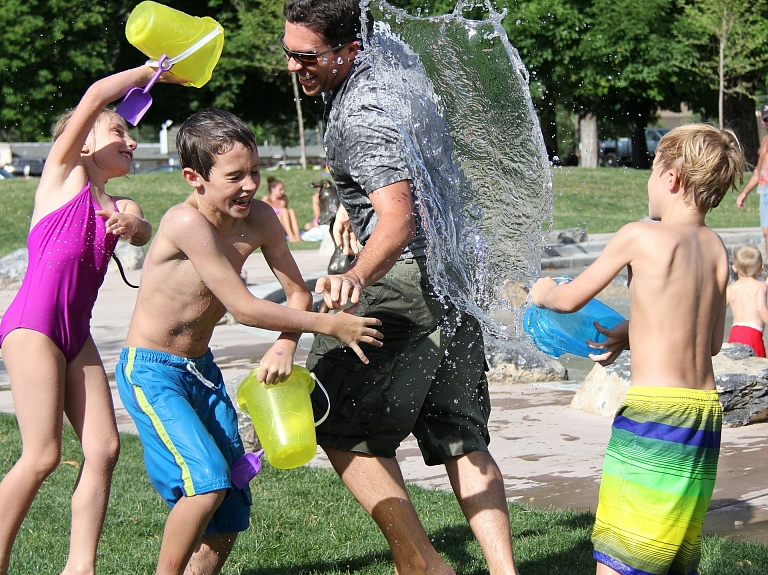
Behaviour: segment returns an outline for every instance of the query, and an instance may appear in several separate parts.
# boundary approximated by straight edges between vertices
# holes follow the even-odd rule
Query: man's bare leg
[[[504,489],[503,477],[497,465],[490,454],[486,452],[477,451],[464,455],[446,459],[444,463],[454,492],[469,524],[482,549],[491,575],[518,575],[514,559],[507,502]]]
[[[228,533],[226,534],[204,534],[201,539],[200,543],[192,555],[183,574],[185,575],[218,575],[227,559],[235,543],[238,533]]]
[[[217,491],[181,498],[172,509],[166,522],[157,568],[156,575],[183,575],[191,557],[200,544],[203,532],[214,513],[223,500],[226,494],[225,489]]]
[[[407,492],[399,465],[394,458],[380,458],[327,447],[323,447],[337,473],[353,495],[375,521],[384,535],[390,547],[395,565],[395,572],[399,575],[406,575],[426,573],[445,575],[454,575],[454,571],[442,558],[433,547],[417,515]]]

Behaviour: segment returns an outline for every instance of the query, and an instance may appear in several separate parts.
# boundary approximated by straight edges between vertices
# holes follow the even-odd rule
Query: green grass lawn
[[[265,466],[251,484],[253,500],[250,529],[241,535],[223,572],[228,575],[339,574],[346,573],[391,574],[394,568],[388,548],[382,535],[332,471],[306,468],[284,471]],[[121,456],[115,472],[108,513],[99,550],[98,571],[112,575],[153,573],[168,508],[151,487],[144,471],[141,445],[137,437],[123,434]],[[510,510],[516,556],[522,575],[590,575],[595,572],[590,535],[593,516],[575,511],[540,510],[512,504]],[[65,425],[62,464],[44,484],[20,532],[13,553],[9,572],[19,575],[60,572],[67,558],[69,527],[69,499],[82,457],[72,427]],[[450,493],[408,486],[414,503],[437,550],[463,575],[488,573],[484,560],[454,497]],[[768,547],[706,537],[701,568],[701,575],[768,574]],[[14,416],[0,413],[0,476],[6,473],[20,453],[20,440]]]
[[[554,229],[581,227],[592,233],[612,232],[627,223],[641,219],[647,215],[647,199],[646,184],[649,171],[609,168],[595,169],[557,168],[552,171],[555,204]],[[109,194],[129,196],[137,201],[155,230],[164,212],[171,206],[187,197],[191,189],[177,173],[142,174],[113,180],[107,186]],[[32,211],[34,190],[39,180],[35,179],[23,180],[0,180],[0,257],[25,245]],[[257,194],[258,199],[267,193],[267,176],[273,176],[283,181],[291,208],[295,209],[300,227],[312,219],[311,197],[315,190],[307,184],[329,177],[318,170],[279,170],[262,172],[262,184]],[[708,224],[715,228],[738,227],[759,226],[759,206],[756,192],[749,196],[744,210],[739,210],[735,204],[736,193],[729,193],[721,205],[708,216]],[[318,242],[291,243],[291,249],[309,249],[318,247]]]

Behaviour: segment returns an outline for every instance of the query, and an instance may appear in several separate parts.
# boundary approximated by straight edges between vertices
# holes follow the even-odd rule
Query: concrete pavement
[[[491,390],[492,414],[490,425],[492,440],[490,448],[502,471],[509,499],[537,507],[570,508],[595,511],[604,450],[610,435],[610,419],[569,409],[568,405],[580,382],[570,381],[539,385],[494,386]],[[704,530],[745,540],[768,542],[768,423],[724,430],[719,473],[715,493]],[[135,301],[136,291],[124,285],[116,270],[110,270],[101,289],[92,320],[92,332],[111,380],[120,430],[134,432],[132,421],[123,408],[115,389],[113,371],[120,352]],[[274,340],[274,334],[238,325],[221,325],[216,328],[211,348],[227,380],[244,378]],[[405,479],[426,487],[451,489],[443,467],[426,467],[421,458],[415,441],[411,436],[398,452]],[[259,253],[250,257],[244,269],[249,283],[256,292],[275,280]],[[313,279],[323,273],[328,260],[315,250],[292,252],[304,276]],[[4,366],[0,362],[0,411],[14,412],[8,378]],[[0,291],[0,311],[4,312],[15,294],[15,290]],[[297,363],[304,363],[311,336],[305,336],[296,357]],[[593,260],[602,248],[596,239],[592,249],[583,249]],[[310,465],[330,466],[321,451]],[[141,271],[127,271],[129,282],[138,283]],[[543,267],[548,267],[549,258],[566,259],[566,254],[555,253],[544,258]],[[587,265],[583,258],[572,264],[574,269]],[[754,230],[743,232],[752,238]]]

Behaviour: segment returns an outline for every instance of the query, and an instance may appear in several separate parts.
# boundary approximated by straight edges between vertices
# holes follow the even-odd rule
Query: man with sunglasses
[[[358,0],[287,0],[284,7],[285,33],[281,40],[289,71],[296,73],[305,95],[322,95],[326,105],[325,155],[341,201],[333,236],[358,256],[345,273],[319,278],[316,287],[330,309],[359,304],[358,314],[382,320],[383,348],[365,347],[370,365],[359,363],[348,349],[317,335],[307,365],[330,392],[331,415],[317,429],[318,442],[347,487],[380,527],[390,546],[397,573],[455,573],[433,547],[410,501],[395,454],[400,442],[413,432],[428,466],[444,464],[455,493],[486,558],[491,574],[516,575],[503,477],[487,448],[490,405],[485,373],[482,332],[477,320],[437,296],[426,272],[426,238],[413,203],[412,182],[404,137],[377,98],[378,88],[361,39],[361,14]],[[316,412],[326,413],[326,396],[312,394]]]
[[[765,136],[762,141],[758,152],[759,154],[757,163],[751,177],[738,197],[736,201],[737,206],[742,210],[747,196],[756,186],[760,203],[760,225],[765,241],[766,253],[768,253],[768,136]],[[762,106],[760,111],[763,124],[768,128],[768,104]]]

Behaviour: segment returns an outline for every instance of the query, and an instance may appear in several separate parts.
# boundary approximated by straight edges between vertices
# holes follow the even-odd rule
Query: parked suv
[[[42,175],[43,168],[45,160],[42,158],[16,158],[4,166],[5,170],[11,173],[15,176],[33,176],[38,177]]]
[[[610,139],[599,141],[599,156],[600,164],[604,166],[613,167],[631,166],[635,163],[633,161],[632,140],[628,136],[616,139]],[[660,140],[666,133],[670,131],[668,128],[646,128],[645,133],[647,152],[650,161],[653,161],[656,149]]]

